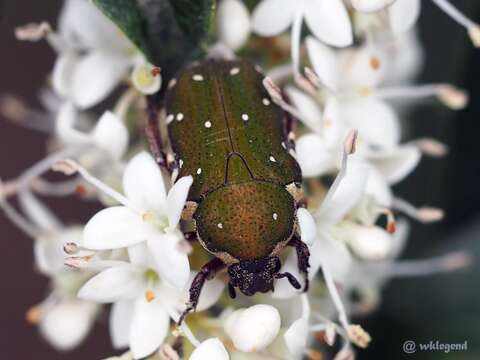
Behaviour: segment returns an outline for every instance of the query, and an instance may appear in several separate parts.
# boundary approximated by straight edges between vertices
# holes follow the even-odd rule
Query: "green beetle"
[[[292,145],[288,138],[290,131],[288,118],[281,108],[276,105],[263,85],[264,75],[255,67],[244,61],[215,61],[211,60],[191,67],[170,82],[166,93],[165,114],[170,143],[175,159],[175,170],[179,177],[192,175],[194,179],[184,212],[184,219],[195,221],[196,235],[187,234],[189,238],[197,238],[204,248],[217,257],[204,266],[196,276],[191,286],[188,306],[181,319],[190,311],[195,309],[204,282],[226,267],[230,276],[229,289],[231,297],[235,297],[235,287],[247,296],[262,292],[273,291],[274,280],[285,277],[297,290],[302,286],[291,273],[279,273],[281,265],[278,255],[286,245],[296,247],[300,271],[305,274],[305,292],[308,288],[308,247],[300,240],[296,212],[303,200],[301,188],[302,177],[300,167],[290,153]],[[147,132],[155,157],[165,164],[159,144],[160,135],[154,127]]]

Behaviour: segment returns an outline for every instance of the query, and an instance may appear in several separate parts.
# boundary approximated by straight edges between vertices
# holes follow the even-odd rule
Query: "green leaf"
[[[124,33],[139,50],[146,56],[149,61],[153,61],[153,50],[149,42],[147,28],[146,20],[136,0],[93,0],[96,6],[121,29]]]

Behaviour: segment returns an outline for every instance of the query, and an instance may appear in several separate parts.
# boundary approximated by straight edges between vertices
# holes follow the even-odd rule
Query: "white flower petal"
[[[304,13],[306,22],[309,28],[318,39],[330,45],[342,47],[347,46],[352,44],[353,40],[352,28],[348,13],[342,0],[331,0],[327,1],[321,0],[310,0],[305,3],[305,8]]]
[[[18,193],[18,198],[21,209],[28,217],[35,224],[42,229],[47,232],[54,232],[62,229],[63,225],[57,217],[29,190],[24,190]]]
[[[82,299],[96,301],[94,302],[108,303],[126,299],[132,299],[138,296],[142,292],[145,287],[141,273],[135,270],[135,268],[127,263],[125,265],[121,265],[106,269],[87,281],[79,291],[77,296]]]
[[[368,160],[382,173],[390,184],[396,184],[405,178],[408,174],[412,172],[419,162],[421,157],[421,151],[416,146],[410,145],[405,145],[383,151],[373,152],[368,156]]]
[[[364,192],[368,177],[368,172],[369,168],[364,163],[358,162],[350,161],[348,165],[346,174],[333,196],[328,203],[323,203],[321,207],[315,216],[322,225],[333,225],[339,222],[353,207],[360,199]]]
[[[204,341],[197,347],[195,349],[189,358],[189,360],[226,360],[230,359],[229,355],[224,346],[222,342],[217,338],[211,338]]]
[[[106,111],[100,118],[92,133],[92,136],[96,145],[105,150],[115,159],[121,159],[127,150],[128,142],[128,131],[126,127],[119,118],[109,111]]]
[[[291,86],[286,86],[286,92],[292,102],[299,111],[303,116],[300,120],[307,126],[311,129],[316,132],[321,132],[322,126],[322,114],[320,110],[319,106],[311,97],[307,95],[303,92]]]
[[[170,319],[168,314],[157,299],[148,303],[143,295],[135,303],[130,332],[130,348],[134,359],[141,359],[153,353],[164,341],[168,333]]]
[[[274,291],[272,295],[273,298],[282,299],[288,299],[301,293],[303,291],[300,289],[295,289],[286,278],[282,279],[275,280],[274,287]],[[291,274],[299,281],[303,289],[304,281],[304,276],[299,272],[298,267],[298,259],[295,251],[291,250],[286,259],[283,263],[280,272],[281,273],[289,272]]]
[[[420,14],[421,2],[420,0],[397,0],[389,9],[389,16],[391,29],[394,34],[398,34],[406,31],[413,27],[417,20]]]
[[[309,35],[306,40],[307,51],[314,70],[319,77],[322,83],[330,89],[335,91],[338,86],[338,73],[337,58],[334,50],[323,44],[313,37]]]
[[[64,53],[60,53],[55,62],[52,74],[52,86],[55,92],[62,97],[67,98],[70,96],[71,90],[71,82],[74,70],[79,60],[79,56],[73,51],[66,51]]]
[[[190,276],[190,267],[188,257],[185,253],[180,252],[178,248],[179,236],[170,233],[166,234],[160,234],[148,240],[147,244],[155,263],[155,267],[161,278],[177,289],[183,290]]]
[[[60,108],[57,115],[55,125],[55,130],[56,134],[61,140],[63,142],[68,145],[80,145],[87,144],[91,141],[87,134],[75,129],[75,123],[77,119],[77,112],[75,108],[71,102],[65,102]]]
[[[137,206],[143,209],[153,211],[166,216],[167,210],[167,199],[163,177],[159,167],[151,155],[146,152],[141,152],[130,160],[125,170],[123,177],[123,186],[126,197]]]
[[[313,217],[307,209],[303,208],[299,208],[297,211],[297,217],[300,229],[302,241],[308,245],[312,245],[316,238],[316,226],[315,221]]]
[[[197,311],[202,311],[207,309],[214,305],[218,301],[222,294],[225,287],[225,283],[218,279],[210,279],[212,280],[207,280],[202,290],[196,310]],[[191,280],[193,280],[193,275],[196,273],[192,273]]]
[[[274,341],[280,329],[281,321],[280,315],[277,309],[272,306],[264,304],[257,304],[246,309],[238,315],[231,327],[230,336],[236,348],[245,352],[255,352],[263,350]]]
[[[309,332],[307,319],[300,318],[295,321],[287,330],[284,334],[284,339],[290,354],[294,359],[301,359],[304,352],[307,346],[308,330]]]
[[[109,320],[109,330],[113,346],[116,349],[125,348],[129,346],[129,342],[130,328],[132,320],[134,301],[118,301],[113,304],[111,310]]]
[[[357,11],[364,12],[376,12],[381,10],[395,2],[397,0],[352,0],[352,5]]]
[[[154,66],[148,63],[143,62],[136,65],[132,72],[131,76],[132,82],[136,89],[145,95],[150,95],[154,94],[160,90],[162,82],[162,77],[160,73],[152,73]]]
[[[236,50],[242,47],[247,40],[250,34],[251,25],[250,22],[250,15],[246,6],[241,0],[224,0],[218,5],[217,14],[217,26],[220,38],[220,40],[232,50]]]
[[[393,245],[390,254],[390,258],[394,259],[400,256],[406,245],[410,232],[410,226],[409,222],[404,219],[399,219],[396,223],[396,230],[392,237]]]
[[[299,2],[288,0],[264,0],[257,5],[257,6],[254,10],[252,16],[252,26],[254,32],[262,36],[272,36],[277,35],[285,31],[292,23],[295,12],[299,5]]]
[[[83,246],[89,249],[96,250],[116,249],[133,245],[146,240],[150,235],[155,233],[153,227],[146,222],[142,220],[141,216],[127,208],[122,206],[116,206],[102,210],[89,220],[85,227],[83,237]]]
[[[50,344],[58,350],[65,351],[73,349],[83,341],[92,327],[94,320],[94,316],[97,310],[98,305],[89,302],[78,300],[69,300],[67,301],[62,301],[50,308],[42,319],[39,325],[39,329],[41,333]]]
[[[393,198],[393,194],[391,189],[385,178],[375,167],[371,166],[369,169],[367,184],[365,189],[365,193],[368,194],[373,195],[375,199],[379,204],[388,208],[391,207],[392,202]]]
[[[327,147],[331,149],[335,149],[340,152],[340,144],[343,144],[345,138],[350,130],[342,120],[340,111],[339,102],[335,96],[329,96],[326,101],[325,107],[323,115],[323,126],[322,133]]]
[[[349,91],[357,91],[360,95],[364,91],[370,91],[381,83],[388,73],[387,68],[388,62],[382,47],[371,45],[365,45],[354,49],[349,49],[342,52],[337,58],[338,62],[338,66],[342,71],[342,75],[339,80],[339,88]]]
[[[74,70],[72,78],[71,96],[74,103],[80,108],[84,109],[95,105],[106,98],[110,93],[119,83],[126,74],[129,66],[129,61],[124,58],[116,56],[112,53],[101,51],[95,51],[83,56],[78,62]]]
[[[169,224],[170,228],[175,228],[178,224],[180,220],[183,209],[188,196],[189,190],[193,182],[193,176],[186,176],[179,179],[170,190],[167,197],[168,210],[168,214]]]
[[[382,260],[388,257],[392,251],[394,242],[392,237],[389,233],[377,226],[365,226],[353,224],[350,224],[345,232],[345,241],[347,242],[355,254],[362,259],[371,261]]]
[[[127,250],[129,258],[131,264],[136,265],[142,267],[150,268],[151,258],[148,247],[146,242],[142,242],[135,245],[129,246]]]
[[[400,139],[400,130],[399,121],[397,115],[392,108],[385,102],[369,97],[370,98],[358,99],[343,103],[340,108],[342,117],[351,127],[357,129],[359,136],[357,145],[360,147],[365,143],[380,147],[389,147],[397,144]]]
[[[321,136],[314,134],[306,134],[298,139],[296,143],[296,157],[302,171],[303,177],[313,177],[321,175],[327,172],[333,168],[333,158],[331,153],[327,147],[324,140]]]

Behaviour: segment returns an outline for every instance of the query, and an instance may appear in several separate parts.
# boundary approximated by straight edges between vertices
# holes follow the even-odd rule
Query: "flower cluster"
[[[255,353],[255,359],[317,359],[323,350],[340,342],[336,360],[354,359],[355,347],[367,347],[371,337],[359,324],[352,324],[349,317],[374,311],[381,300],[381,288],[391,277],[423,275],[462,268],[468,264],[470,256],[462,251],[423,261],[398,260],[408,240],[409,218],[426,224],[443,219],[442,210],[428,206],[417,207],[394,194],[391,188],[415,170],[422,156],[441,157],[449,150],[443,144],[429,137],[402,142],[402,119],[408,116],[412,102],[433,97],[453,111],[466,107],[469,95],[451,84],[412,84],[422,64],[422,50],[413,28],[420,14],[420,0],[261,0],[249,8],[240,0],[220,0],[216,14],[217,42],[209,45],[207,58],[229,58],[252,53],[267,72],[263,84],[273,101],[300,123],[288,137],[296,143],[294,155],[301,168],[308,207],[299,209],[297,216],[302,239],[310,251],[309,293],[301,293],[284,280],[275,280],[275,292],[230,300],[224,293],[226,281],[222,276],[207,281],[195,312],[182,325],[176,325],[188,305],[190,285],[208,253],[188,239],[181,217],[194,178],[169,175],[146,150],[143,131],[147,96],[157,93],[162,87],[162,69],[155,66],[92,3],[84,0],[65,0],[56,31],[47,23],[23,25],[14,31],[18,40],[35,41],[45,39],[57,54],[48,89],[40,93],[45,110],[33,110],[12,95],[2,96],[0,110],[6,117],[20,125],[48,133],[48,155],[16,178],[0,183],[0,206],[5,214],[33,240],[36,269],[51,280],[51,292],[45,300],[28,310],[27,318],[55,348],[66,351],[79,345],[89,332],[100,314],[109,308],[110,334],[114,348],[128,351],[115,359],[246,359]],[[39,196],[68,196],[76,193],[78,201],[97,201],[104,207],[85,224],[65,225],[39,200]],[[480,28],[445,0],[431,0],[466,29],[475,46],[480,45]],[[301,281],[295,251],[285,251],[281,273],[289,273]],[[50,169],[67,175],[63,181],[52,182],[43,177]],[[19,209],[11,205],[10,198],[18,197]]]

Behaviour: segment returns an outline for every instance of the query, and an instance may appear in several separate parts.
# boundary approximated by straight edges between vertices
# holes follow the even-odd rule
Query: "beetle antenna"
[[[301,284],[299,282],[295,277],[295,276],[288,272],[284,272],[286,273],[278,273],[273,276],[277,279],[285,278],[286,277],[291,285],[297,290],[301,288]]]

